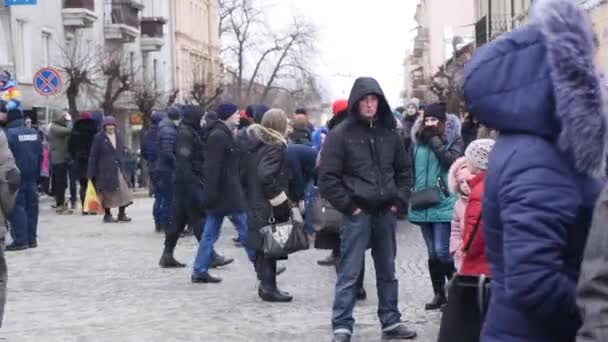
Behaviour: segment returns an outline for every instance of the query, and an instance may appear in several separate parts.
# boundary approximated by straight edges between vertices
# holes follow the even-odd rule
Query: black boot
[[[282,292],[277,288],[276,281],[276,259],[271,259],[265,258],[260,264],[260,276],[261,282],[258,291],[258,293],[261,299],[268,302],[292,302],[292,297],[288,293]]]
[[[225,257],[213,252],[211,266],[210,264],[210,268],[213,268],[222,267],[232,263],[234,260],[233,258]]]
[[[186,265],[179,262],[173,257],[172,253],[170,253],[164,252],[161,257],[159,261],[159,266],[163,268],[181,268],[186,267]]]
[[[425,310],[436,310],[440,308],[447,303],[445,292],[445,276],[441,262],[435,260],[429,259],[428,264],[430,276],[434,293],[434,296],[431,302],[425,305]]]
[[[155,223],[155,232],[157,232],[158,233],[163,231],[163,226],[161,224],[157,223]]]

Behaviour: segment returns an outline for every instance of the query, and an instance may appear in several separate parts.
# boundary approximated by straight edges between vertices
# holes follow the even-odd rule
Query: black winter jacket
[[[176,143],[178,127],[169,118],[165,118],[159,123],[158,142],[158,150],[157,171],[172,174],[176,167]],[[199,127],[200,123],[198,123]]]
[[[349,117],[330,132],[321,152],[319,186],[322,197],[327,199],[335,208],[345,214],[349,215],[359,208],[369,213],[387,209],[394,205],[399,206],[407,206],[412,183],[411,166],[411,157],[405,151],[404,145],[396,130],[396,124],[390,108],[378,83],[373,78],[358,78],[355,83],[349,98]],[[371,121],[362,119],[358,113],[358,103],[367,94],[376,94],[380,99],[376,119]]]
[[[204,182],[206,189],[206,207],[212,213],[219,215],[226,215],[235,211],[244,211],[246,207],[245,200],[241,184],[239,165],[239,149],[237,145],[236,138],[227,124],[219,120],[215,120],[210,122],[208,126],[208,134],[205,147]]]
[[[248,225],[247,245],[251,248],[262,252],[263,242],[259,230],[263,227],[268,225],[271,212],[271,205],[270,200],[278,197],[282,193],[286,193],[288,189],[289,175],[287,167],[287,147],[285,143],[264,134],[257,124],[248,129],[251,143],[249,149],[252,155],[247,161],[245,176],[243,183],[247,201]]]
[[[94,138],[98,131],[96,122],[92,119],[81,119],[75,122],[75,123],[68,142],[68,149],[71,159],[73,160],[77,178],[80,179],[87,177],[88,160],[89,160],[90,153]]]
[[[193,190],[202,190],[202,179],[204,155],[203,154],[203,143],[200,137],[198,130],[202,113],[190,112],[186,112],[177,130],[177,137],[175,143],[175,167],[174,180],[177,185],[189,185],[188,189]],[[191,196],[194,194],[182,194]]]

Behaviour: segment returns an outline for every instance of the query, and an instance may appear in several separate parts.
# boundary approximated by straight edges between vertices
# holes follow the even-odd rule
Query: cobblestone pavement
[[[216,248],[220,253],[236,259],[235,263],[213,273],[225,278],[221,285],[190,284],[190,268],[171,270],[160,269],[157,264],[162,249],[163,235],[154,233],[150,215],[151,199],[140,199],[127,213],[135,220],[129,224],[103,225],[100,217],[79,216],[56,216],[50,209],[50,202],[41,203],[38,248],[6,254],[9,270],[9,292],[4,326],[0,331],[0,340],[20,342],[29,341],[45,342],[52,341],[203,341],[207,342],[240,341],[331,341],[330,321],[335,275],[333,268],[317,266],[316,261],[326,256],[326,251],[310,250],[293,255],[284,263],[289,270],[278,278],[280,287],[294,296],[292,304],[271,304],[263,302],[257,297],[256,278],[244,252],[234,247],[230,239],[235,233],[228,220]],[[404,318],[419,334],[417,341],[436,341],[440,313],[424,311],[423,304],[432,296],[426,268],[426,256],[421,235],[416,227],[401,222],[398,235],[398,277],[400,281],[400,307]],[[368,252],[365,284],[369,299],[357,305],[355,312],[356,324],[353,341],[380,341],[380,329],[376,313],[377,301],[373,263]],[[197,246],[192,236],[180,240],[176,253],[177,259],[191,263]]]

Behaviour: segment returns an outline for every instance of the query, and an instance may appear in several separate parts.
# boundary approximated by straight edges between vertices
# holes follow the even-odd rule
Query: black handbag
[[[448,302],[443,311],[439,333],[438,342],[458,341],[461,342],[478,342],[479,340],[484,320],[490,297],[490,279],[484,274],[478,276],[472,275],[456,275],[452,280],[448,286]],[[464,248],[465,254],[469,250],[480,224],[479,218],[469,239]]]
[[[309,242],[305,232],[304,231],[303,221],[294,219],[293,208],[289,221],[277,224],[271,207],[271,215],[269,219],[269,225],[262,228],[260,232],[263,238],[263,251],[265,256],[271,258],[284,258],[288,255],[309,248]]]
[[[318,196],[314,201],[310,210],[311,220],[314,231],[323,231],[335,233],[339,233],[342,225],[343,215],[337,210],[325,199]]]
[[[413,210],[422,210],[430,208],[440,204],[441,202],[441,197],[439,191],[436,187],[430,187],[425,189],[411,193],[410,200],[410,205]]]

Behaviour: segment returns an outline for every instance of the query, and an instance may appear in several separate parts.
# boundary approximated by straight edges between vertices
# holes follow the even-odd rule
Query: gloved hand
[[[291,207],[288,200],[286,200],[281,204],[277,206],[273,207],[273,212],[275,220],[277,223],[284,222],[288,221],[290,219],[291,215]]]
[[[436,126],[425,126],[421,133],[419,138],[420,142],[426,144],[435,136],[439,136],[439,134],[438,130]]]

